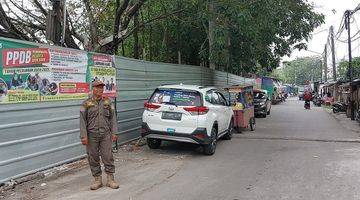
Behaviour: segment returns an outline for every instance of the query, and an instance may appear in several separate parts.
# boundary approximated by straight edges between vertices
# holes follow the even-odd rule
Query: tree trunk
[[[169,58],[168,43],[168,28],[166,27],[168,27],[167,25],[164,29],[162,46],[164,47],[164,60],[162,61],[166,62],[169,62]]]
[[[145,29],[143,26],[140,30],[141,34],[142,32],[141,37],[141,41],[142,39],[141,44],[142,60],[146,60],[146,55],[147,57],[146,52],[145,37]],[[140,9],[140,11],[141,23],[144,24],[145,22],[144,16],[143,9]]]
[[[90,2],[89,0],[83,0],[83,1],[85,5],[86,10],[86,14],[89,20],[90,39],[87,49],[91,51],[93,51],[97,44],[98,40],[98,34],[97,32],[98,24],[96,20],[93,15],[93,12],[91,7]]]
[[[116,0],[115,20],[114,26],[113,37],[112,43],[110,49],[107,51],[109,52],[116,55],[118,50],[118,44],[117,46],[118,38],[118,33],[120,29],[120,21],[121,21],[120,17],[121,15],[119,10],[121,9],[120,4],[120,0]],[[124,49],[122,53],[124,57]],[[123,47],[123,40],[122,42],[121,41]]]
[[[61,6],[60,2],[54,2],[53,5],[53,9],[55,16],[54,23],[53,28],[54,26],[54,33],[53,43],[60,46],[61,44],[60,39],[61,41],[61,10]]]
[[[125,50],[124,41],[121,42],[122,50],[122,56],[126,57],[124,56],[127,56],[125,54]]]
[[[152,61],[153,59],[153,51],[152,53],[153,49],[152,46],[153,48],[152,41],[153,43],[152,36],[152,26],[150,23],[149,28],[149,39],[148,41],[149,45],[148,43],[149,47],[149,60]],[[147,10],[148,18],[150,19],[151,8],[150,6],[146,7],[148,8]]]
[[[138,11],[134,16],[134,27],[138,27],[136,28],[135,28],[133,36],[134,36],[134,55],[133,55],[135,59],[139,59],[139,40],[138,33],[139,27],[138,29],[139,22],[139,18]]]
[[[179,49],[178,54],[178,64],[181,64],[181,51]]]
[[[214,6],[215,8],[213,0],[209,0],[209,14],[210,12],[209,25],[208,35],[209,45],[209,58],[210,68],[215,70],[216,66],[213,60],[214,48],[214,35],[215,21],[214,16],[215,12]]]
[[[227,62],[226,71],[228,73],[231,67],[231,35],[230,28],[229,26],[227,37],[227,50],[228,56],[227,60],[228,58]]]
[[[180,31],[178,31],[177,34],[177,51],[178,57],[177,61],[178,59],[178,64],[181,64],[181,51],[180,36]],[[181,15],[180,11],[177,15],[177,29],[180,30],[180,20],[178,19],[181,19]],[[181,4],[180,6],[180,1],[177,1],[177,10],[180,10]]]

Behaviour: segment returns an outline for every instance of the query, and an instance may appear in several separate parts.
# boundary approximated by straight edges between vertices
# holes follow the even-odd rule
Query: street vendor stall
[[[350,84],[352,88],[351,89],[351,93],[350,97],[353,104],[354,113],[353,114],[356,119],[360,121],[360,79],[355,79],[357,80],[353,80]],[[351,112],[350,114],[352,114]]]
[[[256,123],[255,122],[254,112],[253,95],[253,86],[249,85],[245,85],[241,86],[237,85],[239,86],[232,86],[224,89],[229,92],[229,102],[231,102],[234,113],[234,128],[240,133],[242,129],[246,128],[250,128],[250,130],[254,132]]]

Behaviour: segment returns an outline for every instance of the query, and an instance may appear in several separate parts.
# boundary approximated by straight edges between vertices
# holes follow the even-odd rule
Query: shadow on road
[[[158,149],[151,149],[148,151],[154,151],[154,153],[159,153],[171,155],[186,155],[199,156],[203,156],[202,149],[202,147],[198,145],[189,143],[174,142],[168,141],[163,141],[163,142],[160,148]]]

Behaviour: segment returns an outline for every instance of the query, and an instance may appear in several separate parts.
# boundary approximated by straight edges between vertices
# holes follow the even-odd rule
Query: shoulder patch
[[[106,106],[110,106],[112,104],[111,101],[108,97],[105,97],[103,98],[104,102],[105,107]]]
[[[83,105],[84,109],[85,107],[86,109],[91,107],[95,105],[95,104],[92,99],[87,99],[89,100],[84,101]]]

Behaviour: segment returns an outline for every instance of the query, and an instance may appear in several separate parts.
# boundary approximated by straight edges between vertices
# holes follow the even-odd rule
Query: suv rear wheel
[[[161,146],[161,142],[163,142],[159,139],[148,138],[147,140],[147,144],[150,149],[157,149]]]
[[[250,117],[250,122],[249,123],[251,132],[252,131],[254,131],[256,127],[256,125],[255,118],[253,117],[251,119]]]
[[[213,155],[215,153],[217,141],[217,129],[214,127],[213,126],[211,133],[211,139],[210,143],[203,146],[203,150],[205,155]]]

